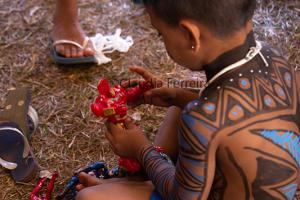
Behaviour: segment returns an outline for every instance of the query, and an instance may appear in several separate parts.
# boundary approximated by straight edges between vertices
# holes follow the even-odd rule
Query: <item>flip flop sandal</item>
[[[31,151],[29,151],[29,155],[25,158],[23,157],[24,147],[25,149],[26,140],[24,134],[20,130],[17,124],[10,122],[8,123],[4,123],[0,128],[0,164],[7,169],[11,170],[11,174],[13,179],[17,182],[28,182],[34,178],[35,178],[39,168],[37,163],[32,155],[33,155]]]
[[[64,65],[84,64],[96,64],[97,62],[96,58],[93,56],[84,57],[72,58],[68,58],[60,54],[56,51],[55,47],[60,44],[68,44],[73,45],[83,50],[86,48],[90,39],[87,36],[84,40],[83,45],[80,45],[79,43],[69,40],[61,39],[63,40],[58,40],[54,42],[51,40],[52,45],[51,52],[53,59],[54,63]]]
[[[30,100],[30,91],[26,88],[21,88],[19,89],[11,89],[8,95],[4,110],[0,114],[1,121],[0,128],[0,164],[7,169],[11,170],[11,174],[13,178],[16,182],[27,182],[34,178],[39,168],[37,163],[34,158],[28,141],[30,137],[36,129],[38,124],[38,119],[36,111],[33,108],[29,106]]]

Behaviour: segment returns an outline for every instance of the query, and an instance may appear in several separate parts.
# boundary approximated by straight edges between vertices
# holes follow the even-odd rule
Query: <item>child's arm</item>
[[[169,82],[168,85],[164,87],[163,81],[157,78],[151,73],[144,68],[142,67],[130,67],[129,69],[133,72],[138,74],[143,77],[144,81],[146,81],[152,84],[155,89],[153,89],[144,93],[142,100],[138,102],[138,106],[141,103],[151,104],[152,105],[164,107],[176,106],[181,108],[182,109],[184,108],[187,103],[198,98],[199,96],[198,92],[193,92],[188,89],[184,88],[173,87],[169,87]],[[123,88],[124,87],[129,87],[133,85],[141,83],[143,81],[136,79],[133,80],[130,80],[122,83]]]
[[[165,107],[176,106],[182,109],[190,102],[198,98],[200,94],[181,88],[157,88],[146,92],[144,95],[144,103],[153,105],[158,106]]]
[[[204,121],[197,118],[197,114],[192,112],[185,111],[181,118],[181,122],[179,137],[179,155],[176,167],[175,167],[166,161],[157,153],[153,147],[147,147],[142,151],[139,159],[151,180],[154,184],[156,189],[162,195],[163,199],[180,199],[184,200],[195,199],[207,199],[213,181],[215,170],[215,155],[218,144],[214,141],[213,136],[215,130],[205,125]],[[194,104],[199,103],[197,100]]]

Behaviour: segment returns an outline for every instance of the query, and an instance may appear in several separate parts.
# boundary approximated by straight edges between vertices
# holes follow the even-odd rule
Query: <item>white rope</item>
[[[204,90],[206,88],[217,79],[226,73],[243,65],[247,63],[253,59],[256,55],[261,54],[261,52],[262,46],[260,42],[256,42],[256,47],[251,47],[249,51],[245,57],[241,60],[226,67],[214,76],[207,82],[202,90],[200,90],[199,95],[200,97],[201,95],[201,94]],[[261,56],[262,58],[266,64],[267,67],[269,65],[262,55]]]
[[[260,53],[261,48],[262,48],[260,43],[258,41],[256,47],[251,47],[249,52],[247,53],[246,57],[241,60],[236,62],[236,63],[229,65],[231,66],[226,67],[218,73],[211,79],[209,80],[205,86],[206,87],[216,80],[218,78],[224,74],[243,65],[247,63],[253,59],[258,53]]]
[[[269,64],[266,60],[264,56],[260,51],[259,54],[260,56],[264,62],[266,67],[269,67]]]

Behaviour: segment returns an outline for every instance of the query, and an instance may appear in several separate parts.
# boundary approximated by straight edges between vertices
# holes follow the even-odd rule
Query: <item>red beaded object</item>
[[[41,197],[38,196],[39,193],[47,179],[46,177],[40,179],[37,184],[33,190],[30,195],[30,200],[49,200],[51,199],[51,195],[53,191],[54,187],[54,185],[55,181],[58,176],[58,174],[56,171],[52,176],[47,187],[47,191],[46,194]]]
[[[111,87],[107,79],[103,79],[99,81],[98,88],[97,86],[99,94],[95,101],[91,106],[91,110],[97,117],[101,117],[106,118],[111,122],[115,124],[119,125],[123,128],[125,128],[124,123],[127,116],[128,106],[127,108],[127,103],[132,103],[132,104],[140,98],[143,94],[145,92],[153,88],[151,82],[142,82],[136,87],[128,89],[127,90],[119,85]],[[135,173],[139,171],[141,167],[138,162],[132,159],[126,158],[119,158],[119,166],[125,168],[126,171],[130,173]]]

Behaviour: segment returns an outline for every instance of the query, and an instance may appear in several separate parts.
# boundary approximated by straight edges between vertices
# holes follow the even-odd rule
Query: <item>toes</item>
[[[78,48],[77,51],[77,56],[79,57],[83,57],[84,56],[83,51],[83,50]]]
[[[65,56],[69,58],[71,57],[71,46],[67,45],[69,46],[65,46]]]
[[[94,52],[92,48],[89,47],[83,50],[85,51],[83,52],[84,56],[93,56],[94,54]]]
[[[84,55],[84,54],[83,50],[75,46],[71,45],[66,45],[60,44],[62,45],[57,45],[55,48],[56,51],[63,56],[67,57],[68,58],[72,58],[83,57]]]
[[[77,184],[79,185],[76,185],[76,190],[79,191],[80,191],[85,188],[85,186],[81,184]]]
[[[64,56],[65,56],[65,49],[63,45],[57,45],[55,48],[56,52]]]
[[[74,58],[78,57],[77,51],[77,47],[73,46],[71,48],[71,57]]]
[[[89,175],[85,173],[80,173],[79,176],[79,180],[82,185],[86,187],[94,186],[100,184],[100,183],[99,179],[93,176]]]
[[[88,47],[85,49],[84,50],[79,48],[76,46],[69,44],[57,44],[55,48],[56,52],[63,56],[64,56],[68,58],[76,58],[92,56],[94,55],[94,51],[93,48],[89,47]]]

